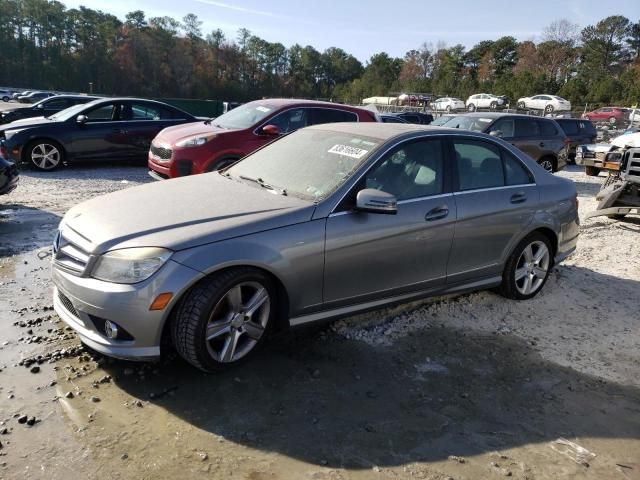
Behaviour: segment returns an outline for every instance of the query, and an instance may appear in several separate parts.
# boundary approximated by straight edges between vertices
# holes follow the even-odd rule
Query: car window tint
[[[308,119],[306,109],[300,108],[296,109],[291,109],[281,113],[268,121],[267,124],[277,126],[281,133],[288,133],[307,126]]]
[[[113,104],[108,104],[96,108],[89,111],[85,113],[89,121],[95,122],[96,121],[111,121],[115,119],[114,114],[115,114],[116,106]]]
[[[466,190],[497,187],[504,186],[504,179],[503,166],[499,151],[496,147],[483,142],[464,141],[455,141],[454,144],[458,177],[458,187],[461,191]]]
[[[495,122],[490,128],[491,131],[499,131],[502,133],[501,137],[507,138],[514,137],[515,129],[514,119],[510,119],[501,119]]]
[[[579,128],[582,133],[596,134],[596,131],[594,125],[590,122],[586,121],[582,121],[580,122],[579,123]]]
[[[537,136],[540,134],[538,122],[534,119],[516,119],[515,123],[516,129],[516,137],[530,137]]]
[[[531,174],[521,162],[508,152],[503,151],[503,155],[505,174],[505,179],[506,185],[520,185],[533,183],[533,178]]]
[[[48,102],[44,105],[44,109],[48,109],[52,110],[57,109],[62,109],[67,108],[67,100],[65,99],[56,99]]]
[[[398,200],[403,200],[440,194],[443,190],[443,157],[443,145],[441,140],[430,140],[409,143],[405,145],[384,157],[379,164],[366,174],[365,179],[366,188],[374,188],[395,195]]]
[[[554,136],[558,133],[556,128],[552,121],[547,121],[539,120],[538,122],[541,135],[546,136]]]
[[[578,130],[578,125],[576,122],[570,121],[564,121],[559,123],[565,133],[568,135],[573,135],[578,133],[579,129]]]
[[[312,108],[309,109],[311,117],[309,124],[313,125],[329,123],[346,122],[353,122],[359,120],[356,114],[351,112],[340,110],[330,109]]]
[[[125,108],[123,117],[127,120],[160,120],[162,116],[161,115],[161,109],[153,105],[141,104],[133,103],[126,107]]]

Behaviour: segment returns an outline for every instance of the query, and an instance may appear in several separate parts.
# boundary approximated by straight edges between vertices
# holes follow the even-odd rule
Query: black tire
[[[476,110],[476,106],[472,103],[470,104],[469,104],[467,108],[469,112],[474,112]]]
[[[37,139],[29,143],[25,149],[23,160],[29,163],[39,170],[46,171],[52,171],[60,167],[65,162],[65,154],[64,150],[60,144],[52,140],[46,139]],[[42,161],[40,162],[36,159],[38,155],[48,153],[52,155],[50,161]],[[57,151],[55,155],[52,154],[53,150],[48,150],[51,148]]]
[[[547,113],[551,113],[555,110],[554,109],[553,105],[547,105],[545,108],[545,112]]]
[[[628,214],[610,214],[612,215],[607,215],[608,218],[616,220],[623,220],[626,216]]]
[[[448,105],[445,110],[446,110],[447,113],[450,113],[451,111],[451,107],[452,106]]]
[[[541,158],[538,162],[544,169],[550,173],[553,173],[557,171],[557,162],[555,158],[548,156]]]
[[[526,300],[532,298],[540,292],[545,284],[553,267],[553,248],[547,236],[538,232],[533,232],[522,240],[514,249],[506,262],[502,277],[502,282],[498,289],[498,293],[507,298],[515,300]],[[516,280],[516,271],[527,267],[518,266],[521,260],[525,250],[529,245],[541,243],[545,245],[549,253],[548,265],[544,277],[541,282],[531,293],[525,294],[520,290]]]
[[[498,105],[497,102],[494,101],[490,103],[490,109],[492,110],[496,110]]]
[[[523,111],[526,107],[525,103],[523,102],[518,102],[517,104],[517,108],[519,109],[523,109]]]
[[[614,117],[610,117],[609,120],[609,124],[611,125],[615,125],[617,123],[617,119]]]
[[[249,357],[262,345],[275,322],[277,296],[275,287],[271,279],[262,271],[246,267],[238,267],[218,273],[204,279],[191,288],[180,301],[171,326],[172,341],[175,348],[181,357],[197,368],[209,372],[220,370],[237,364]],[[221,361],[213,356],[211,343],[206,340],[206,331],[210,318],[222,303],[229,292],[240,284],[256,283],[264,288],[268,294],[268,318],[260,338],[256,340],[249,339],[249,334],[244,338],[246,342],[255,342],[240,358],[227,361]],[[230,327],[236,330],[240,332],[243,327]],[[223,340],[221,335],[212,341]],[[238,338],[242,337],[243,333],[238,333]]]
[[[596,167],[592,166],[585,166],[585,174],[588,176],[598,176],[600,173],[600,169]]]
[[[221,170],[225,168],[238,161],[240,159],[236,158],[224,158],[222,159],[217,161],[212,164],[207,168],[207,172],[211,172]]]
[[[7,96],[3,96],[2,99],[5,102],[9,102],[10,100],[11,99]]]

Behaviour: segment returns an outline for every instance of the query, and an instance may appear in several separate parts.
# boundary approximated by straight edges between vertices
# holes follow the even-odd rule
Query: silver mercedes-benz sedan
[[[55,309],[89,347],[108,355],[132,359],[156,359],[163,344],[170,342],[183,358],[200,369],[209,370],[245,359],[272,331],[421,297],[495,287],[508,299],[527,300],[541,291],[552,267],[575,251],[579,230],[576,189],[572,182],[546,173],[536,162],[503,140],[475,132],[400,124],[346,123],[316,126],[297,131],[253,153],[227,170],[131,188],[87,201],[71,209],[62,220],[55,242],[53,272]]]

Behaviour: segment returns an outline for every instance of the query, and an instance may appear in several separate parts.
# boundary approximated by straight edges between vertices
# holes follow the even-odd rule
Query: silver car
[[[272,331],[427,296],[497,287],[506,298],[524,300],[540,292],[552,267],[575,251],[579,230],[576,190],[572,182],[549,174],[521,151],[500,139],[480,133],[403,124],[345,123],[310,127],[291,134],[259,150],[224,171],[149,184],[98,197],[72,208],[63,218],[54,246],[54,306],[59,315],[78,332],[83,342],[106,355],[132,359],[157,358],[166,340],[192,365],[207,371],[244,359],[262,343]]]

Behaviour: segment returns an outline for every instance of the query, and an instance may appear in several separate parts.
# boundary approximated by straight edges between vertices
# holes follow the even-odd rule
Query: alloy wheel
[[[212,358],[218,362],[225,363],[235,362],[249,353],[265,333],[270,314],[271,301],[267,288],[255,281],[247,281],[235,285],[224,294],[213,309],[206,326],[205,332],[207,349]]]
[[[541,161],[540,164],[547,172],[552,173],[553,173],[553,163],[552,161],[548,159],[545,159]]]
[[[543,241],[536,240],[526,246],[520,256],[516,265],[515,277],[516,288],[521,295],[531,295],[541,288],[545,280],[549,270],[550,264],[550,251]]]
[[[60,151],[54,145],[48,144],[37,144],[31,151],[31,162],[37,167],[43,170],[50,170],[55,168],[59,165],[61,158]]]

